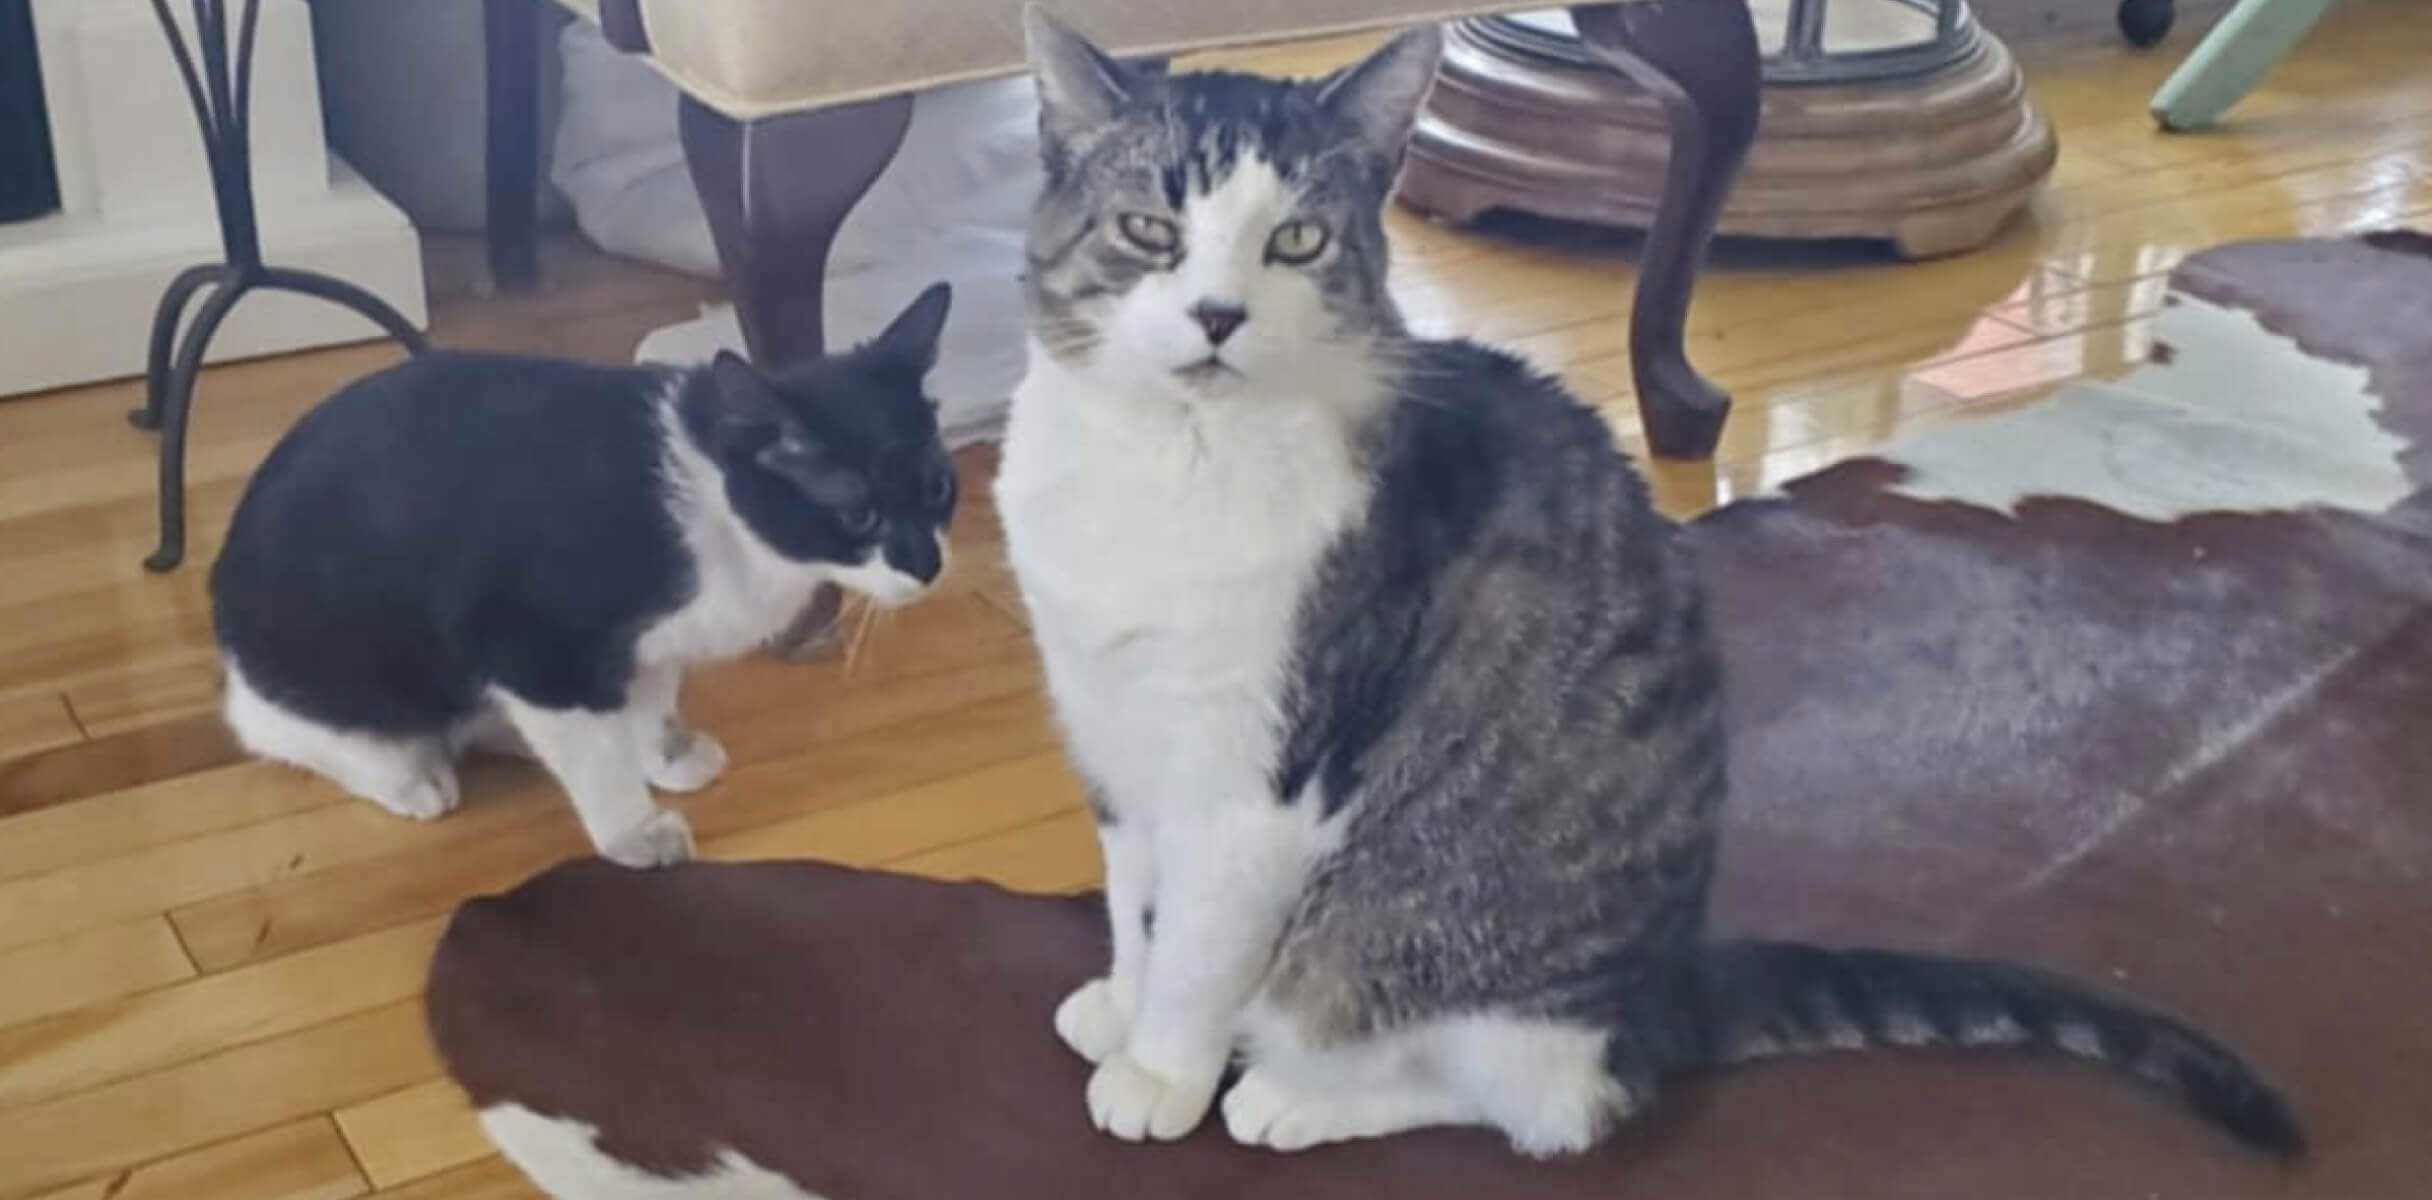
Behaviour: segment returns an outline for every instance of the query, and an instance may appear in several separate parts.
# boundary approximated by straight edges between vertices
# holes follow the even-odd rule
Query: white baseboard
[[[181,221],[156,218],[133,225],[74,213],[0,227],[0,396],[142,374],[146,366],[150,320],[163,289],[186,266],[217,261],[222,254],[216,217],[207,205]],[[333,161],[331,189],[313,197],[262,196],[259,222],[269,263],[330,274],[380,296],[419,328],[428,323],[419,239],[405,214],[342,165]],[[206,361],[213,363],[382,337],[379,327],[348,310],[319,299],[267,290],[250,292],[212,340]]]

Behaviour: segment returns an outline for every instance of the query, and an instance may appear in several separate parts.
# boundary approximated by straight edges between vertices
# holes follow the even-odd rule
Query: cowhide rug
[[[2258,1160],[2115,1079],[2049,1064],[1890,1051],[1754,1067],[1673,1089],[1660,1113],[1580,1162],[1527,1164],[1485,1134],[1441,1131],[1284,1157],[1234,1148],[1215,1127],[1174,1148],[1127,1147],[1090,1132],[1080,1107],[1084,1070],[1050,1035],[1052,1005],[1103,958],[1094,905],[803,864],[700,866],[647,875],[576,863],[460,912],[435,963],[428,1003],[442,1055],[514,1158],[569,1197],[610,1198],[1445,1198],[2325,1198],[2385,1200],[2432,1194],[2432,414],[2432,238],[2395,233],[2357,241],[2245,244],[2202,254],[2179,270],[2150,363],[1997,417],[1945,426],[1696,522],[1732,667],[1736,796],[1716,914],[1721,929],[1989,954],[2048,965],[2146,997],[2228,1038],[2289,1089],[2312,1136],[2313,1156],[2288,1168]]]

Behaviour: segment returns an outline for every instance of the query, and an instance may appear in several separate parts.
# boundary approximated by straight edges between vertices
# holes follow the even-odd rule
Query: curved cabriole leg
[[[144,563],[149,570],[162,573],[176,568],[184,557],[185,529],[183,484],[185,437],[194,390],[209,340],[250,286],[248,280],[230,279],[204,299],[184,337],[160,401],[162,411],[159,468],[160,541],[156,550]]]
[[[493,282],[501,292],[529,291],[538,281],[537,244],[540,38],[540,0],[484,0],[486,116],[487,253]]]
[[[909,123],[913,101],[908,94],[746,122],[727,117],[687,97],[682,101],[680,127],[686,154],[752,358],[765,367],[779,367],[815,357],[824,349],[823,285],[830,248],[846,217],[898,151]]]
[[[1688,305],[1721,209],[1754,140],[1761,99],[1760,59],[1754,25],[1744,0],[1647,0],[1571,10],[1582,44],[1655,97],[1666,112],[1671,137],[1664,190],[1649,230],[1631,318],[1630,349],[1639,409],[1652,452],[1666,458],[1703,459],[1713,455],[1731,400],[1689,364],[1684,347]]]
[[[679,114],[682,140],[751,357],[763,366],[776,367],[815,358],[825,350],[823,287],[829,253],[841,224],[898,151],[910,122],[913,100],[908,94],[749,122],[737,121],[685,97]],[[802,616],[767,648],[771,657],[796,662],[826,657],[839,645],[832,636],[838,598],[831,587],[810,598]]]
[[[229,269],[221,264],[207,264],[188,268],[173,279],[159,301],[151,331],[147,364],[145,406],[129,412],[128,419],[137,429],[156,430],[161,426],[164,401],[178,332],[186,307],[201,288],[215,281],[224,281]]]

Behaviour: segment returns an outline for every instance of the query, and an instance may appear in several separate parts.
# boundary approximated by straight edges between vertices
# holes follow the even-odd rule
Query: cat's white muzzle
[[[944,578],[951,564],[950,544],[942,533],[937,538],[938,570],[929,580],[924,580],[895,568],[886,558],[883,548],[875,549],[865,561],[855,566],[833,568],[829,574],[832,581],[863,596],[881,608],[893,609],[906,606],[922,598]]]

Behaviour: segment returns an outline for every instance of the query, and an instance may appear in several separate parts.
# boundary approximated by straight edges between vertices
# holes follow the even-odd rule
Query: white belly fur
[[[706,1171],[685,1177],[652,1174],[604,1153],[597,1144],[598,1129],[576,1119],[546,1116],[514,1103],[502,1103],[482,1110],[479,1120],[491,1141],[543,1191],[559,1200],[821,1200],[817,1195],[731,1149],[724,1149]]]

